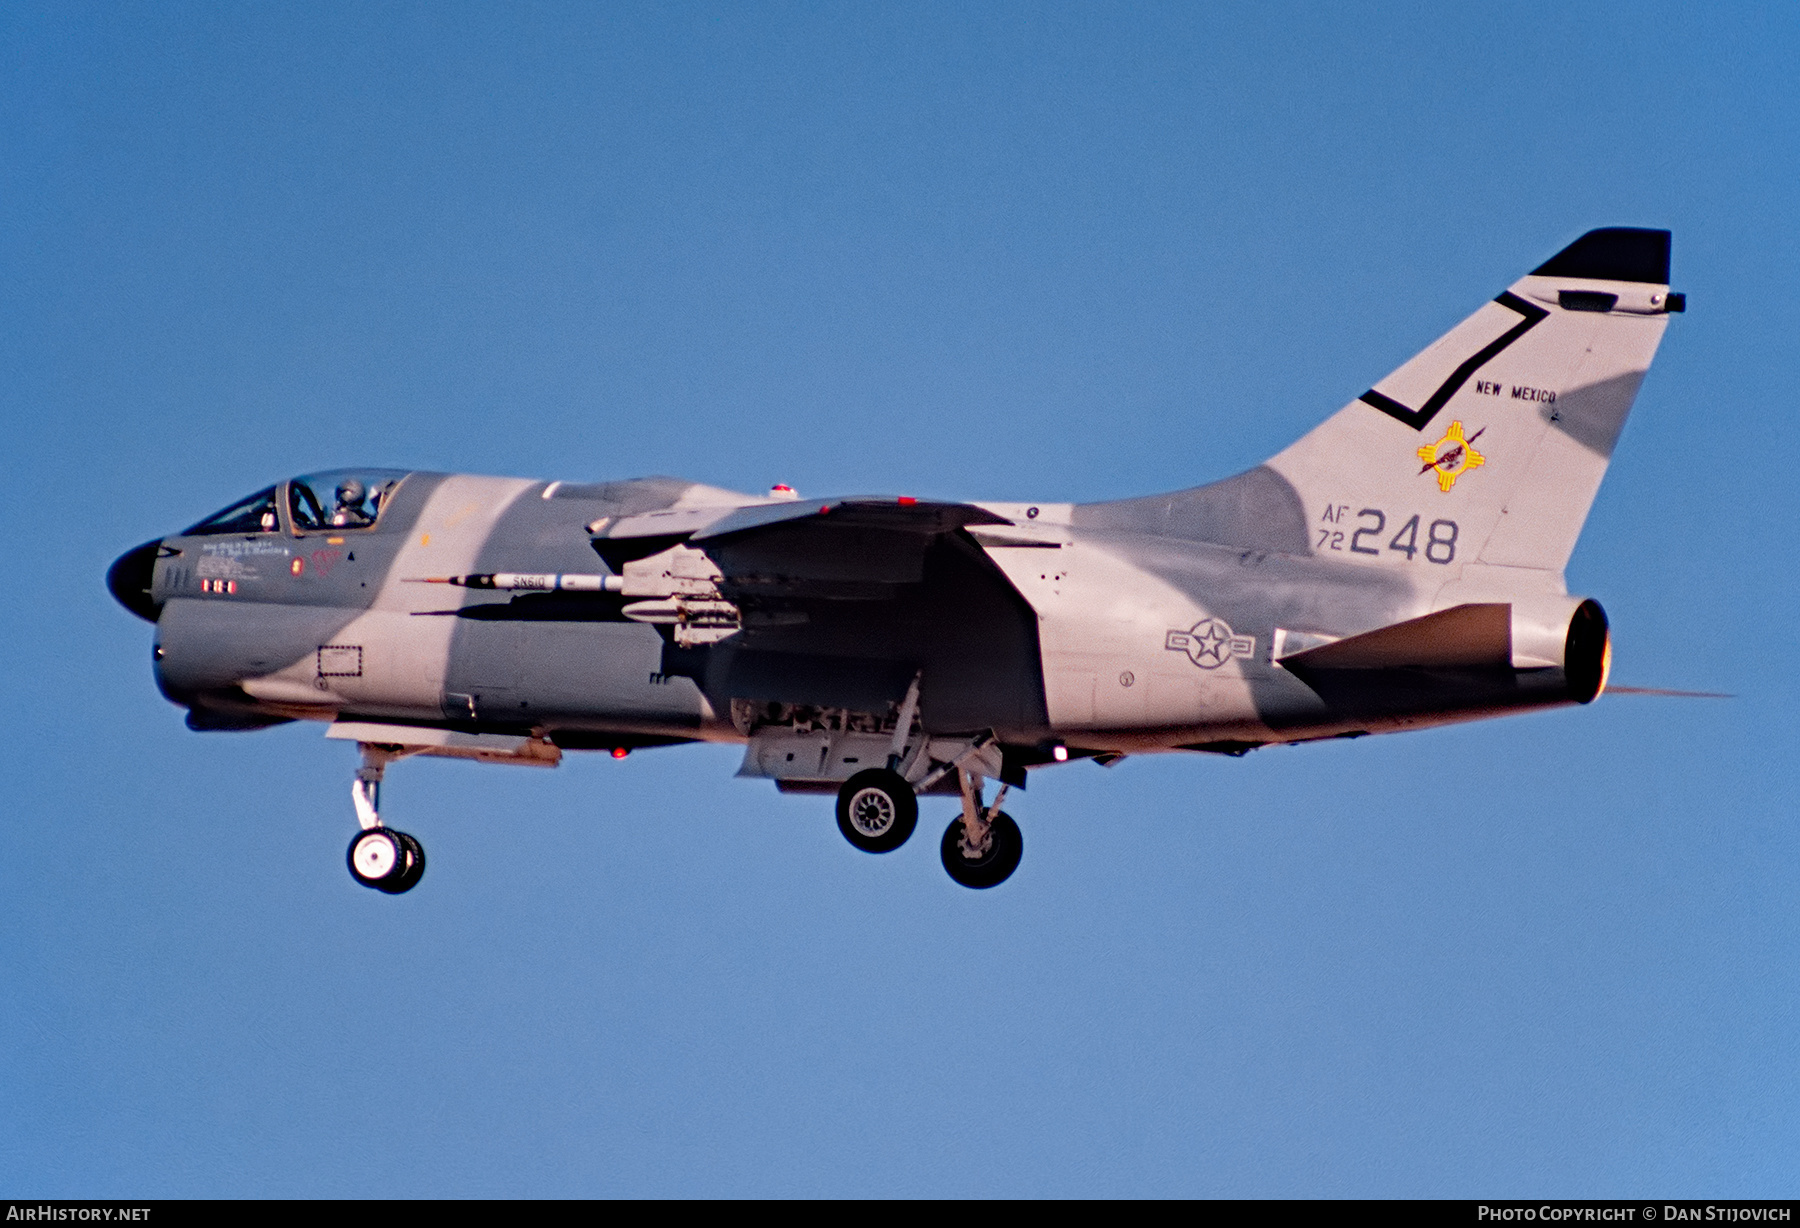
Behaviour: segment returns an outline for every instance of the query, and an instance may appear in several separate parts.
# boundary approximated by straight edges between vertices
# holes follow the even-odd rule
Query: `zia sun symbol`
[[[1485,427],[1477,430],[1473,436],[1465,438],[1463,422],[1452,421],[1444,437],[1435,443],[1417,448],[1417,457],[1423,463],[1420,474],[1434,471],[1440,491],[1449,493],[1459,477],[1470,470],[1478,468],[1485,464],[1485,457],[1473,447],[1474,441],[1484,433]]]

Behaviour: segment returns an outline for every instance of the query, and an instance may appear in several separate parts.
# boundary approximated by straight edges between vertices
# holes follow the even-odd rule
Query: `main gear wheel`
[[[1005,881],[1017,869],[1022,857],[1022,833],[1014,820],[1004,812],[995,812],[988,816],[986,838],[981,847],[973,848],[967,843],[965,820],[959,817],[951,822],[941,842],[941,855],[946,871],[956,883],[974,889],[992,888]]]
[[[899,848],[909,838],[916,826],[918,814],[917,796],[907,781],[894,771],[884,768],[869,768],[851,777],[839,791],[836,810],[839,830],[852,845],[865,852],[884,853]]]

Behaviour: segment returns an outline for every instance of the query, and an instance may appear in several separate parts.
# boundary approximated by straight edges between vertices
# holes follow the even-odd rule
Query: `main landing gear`
[[[885,768],[867,768],[851,776],[840,788],[835,809],[840,832],[857,849],[871,853],[886,853],[902,846],[916,827],[918,812],[916,793],[912,785],[900,774],[906,742],[918,710],[921,674],[915,674],[897,713]]]
[[[984,779],[963,768],[958,768],[964,812],[947,827],[940,846],[944,869],[957,884],[980,890],[1001,884],[1017,869],[1022,857],[1022,833],[1014,820],[999,808],[1008,788],[1003,783],[991,806],[983,804]],[[901,847],[915,829],[919,812],[915,789],[893,769],[870,768],[853,775],[839,790],[836,809],[839,830],[854,847],[869,853],[885,853]]]
[[[383,826],[379,814],[380,785],[387,764],[402,755],[394,751],[368,744],[362,744],[363,764],[358,770],[352,788],[352,796],[361,828],[347,849],[347,861],[351,875],[359,884],[390,894],[401,894],[416,886],[425,871],[425,855],[421,844],[411,835]]]
[[[854,847],[869,853],[884,853],[899,848],[909,838],[916,826],[918,815],[916,794],[910,784],[896,772],[885,768],[870,768],[853,775],[839,790],[836,811],[839,830]]]
[[[1017,869],[1022,857],[1022,834],[1015,821],[999,808],[1009,787],[1003,783],[990,807],[982,803],[983,781],[965,769],[959,769],[964,812],[948,826],[941,841],[940,852],[945,869],[955,882],[971,889],[984,889],[999,885]]]

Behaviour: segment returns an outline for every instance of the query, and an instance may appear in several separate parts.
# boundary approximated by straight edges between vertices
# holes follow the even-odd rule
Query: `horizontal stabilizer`
[[[1278,664],[1291,669],[1367,669],[1471,667],[1511,667],[1512,661],[1511,606],[1505,602],[1462,605],[1279,658]]]

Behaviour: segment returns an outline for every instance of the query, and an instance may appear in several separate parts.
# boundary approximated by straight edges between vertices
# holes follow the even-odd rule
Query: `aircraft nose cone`
[[[158,540],[145,543],[122,555],[109,567],[106,578],[108,589],[119,603],[132,613],[148,621],[154,622],[159,618],[161,606],[152,599],[151,590],[154,567],[162,541]]]

